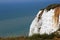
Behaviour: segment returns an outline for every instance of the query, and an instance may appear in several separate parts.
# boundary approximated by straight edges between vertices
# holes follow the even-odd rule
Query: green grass
[[[54,37],[59,38],[60,38],[60,35],[53,33],[49,35],[45,34],[41,35],[39,34],[35,34],[29,37],[27,37],[28,39],[33,40],[52,40]]]
[[[27,36],[23,37],[25,36],[18,37],[14,37],[8,38],[10,37],[6,38],[0,38],[0,40],[54,40],[54,37],[59,38],[60,38],[60,35],[52,33],[53,34],[48,35],[46,34],[42,35],[38,34],[35,34],[29,37]]]

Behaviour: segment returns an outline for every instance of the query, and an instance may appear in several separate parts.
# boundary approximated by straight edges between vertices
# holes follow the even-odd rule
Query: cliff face
[[[32,22],[30,26],[29,36],[32,36],[34,34],[38,34],[43,35],[44,34],[48,34],[48,35],[53,33],[60,29],[60,4],[54,4],[50,5],[42,10],[39,11],[36,16]]]

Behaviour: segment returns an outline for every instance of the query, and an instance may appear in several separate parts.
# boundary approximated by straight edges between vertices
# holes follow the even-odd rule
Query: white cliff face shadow
[[[41,19],[38,24],[37,20],[38,22],[38,15],[39,15],[41,11],[39,11],[37,15],[33,21],[32,22],[30,26],[30,29],[29,36],[32,36],[34,34],[38,34],[39,33],[38,30],[41,31],[37,28],[40,28],[39,23],[41,23]]]
[[[51,8],[48,12],[46,9],[44,11],[43,9],[43,13],[42,10],[39,11],[35,18],[32,22],[30,26],[29,36],[32,36],[34,34],[40,34],[40,35],[44,34],[48,34],[48,35],[52,33],[53,33],[59,29],[59,24],[55,26],[56,25],[52,25],[54,24],[53,18],[54,12],[56,10],[52,9]],[[38,18],[40,14],[42,11],[42,16],[40,16],[42,18],[38,19]],[[60,16],[58,17],[60,18]],[[60,19],[59,20],[60,23]],[[38,20],[39,20],[39,21],[38,22]]]

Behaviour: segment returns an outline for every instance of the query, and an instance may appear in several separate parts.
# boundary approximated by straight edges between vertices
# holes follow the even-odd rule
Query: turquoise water
[[[19,3],[21,2],[13,3],[0,3],[0,35],[1,37],[10,36],[16,36],[21,35],[19,36],[24,36],[28,35],[29,29],[29,27],[36,14],[37,14],[39,10],[46,7],[47,5],[55,3],[59,3],[59,1],[55,1],[45,2],[47,1],[43,2],[37,1],[39,2],[27,2]]]

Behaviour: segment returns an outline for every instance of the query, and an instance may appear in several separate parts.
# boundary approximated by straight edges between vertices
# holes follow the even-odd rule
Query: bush
[[[54,39],[55,34],[48,35],[46,34],[42,35],[38,34],[35,34],[33,35],[27,39],[34,40],[52,40],[53,37]]]

